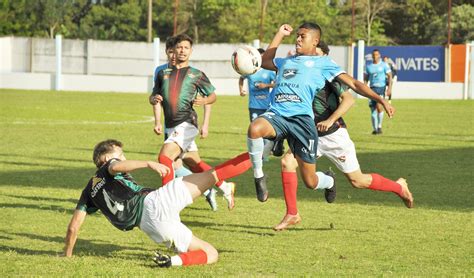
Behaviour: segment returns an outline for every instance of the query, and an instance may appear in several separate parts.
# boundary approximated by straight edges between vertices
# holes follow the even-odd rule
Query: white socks
[[[254,173],[254,177],[256,178],[260,178],[264,176],[263,171],[263,163],[262,159],[263,159],[264,142],[263,138],[251,139],[253,138],[247,138],[247,144],[251,162],[253,167]]]
[[[322,172],[316,172],[316,174],[318,177],[318,183],[316,188],[314,189],[316,190],[320,190],[332,188],[332,187],[334,184],[334,180],[331,176],[327,175]]]

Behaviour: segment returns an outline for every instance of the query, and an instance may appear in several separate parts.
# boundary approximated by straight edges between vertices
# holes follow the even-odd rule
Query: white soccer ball
[[[232,55],[231,59],[231,63],[234,69],[238,74],[243,75],[248,75],[253,74],[259,70],[261,66],[262,62],[261,54],[256,48],[249,46],[243,46],[236,49]]]

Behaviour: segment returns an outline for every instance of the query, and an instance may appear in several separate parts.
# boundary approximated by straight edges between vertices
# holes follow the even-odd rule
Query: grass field
[[[431,277],[474,276],[474,166],[474,101],[393,100],[397,111],[394,120],[385,119],[384,134],[380,136],[371,135],[369,111],[365,100],[358,100],[346,117],[363,171],[380,173],[390,178],[406,177],[415,198],[415,209],[408,210],[394,194],[352,189],[341,173],[337,173],[338,197],[335,204],[326,204],[321,192],[308,191],[301,182],[298,197],[303,222],[291,231],[275,232],[270,228],[279,222],[285,211],[281,187],[278,159],[274,158],[264,167],[269,176],[270,200],[264,204],[257,201],[250,171],[234,179],[238,184],[235,211],[227,212],[223,198],[218,199],[220,209],[216,212],[210,211],[203,197],[182,212],[182,219],[197,236],[213,244],[220,252],[219,262],[213,265],[170,269],[156,269],[151,260],[152,251],[159,247],[138,229],[125,233],[117,230],[100,214],[88,216],[81,230],[73,259],[60,257],[67,225],[82,189],[95,170],[91,160],[93,146],[100,140],[113,137],[122,141],[128,159],[154,159],[163,139],[152,132],[151,111],[146,95],[0,90],[0,263],[0,276],[200,276],[418,276]],[[220,96],[214,106],[209,139],[198,140],[201,155],[209,164],[214,165],[246,150],[246,133],[248,117],[245,98]],[[147,169],[133,174],[139,183],[152,187],[160,186],[160,179]],[[326,159],[318,161],[319,169],[326,170],[330,165]]]

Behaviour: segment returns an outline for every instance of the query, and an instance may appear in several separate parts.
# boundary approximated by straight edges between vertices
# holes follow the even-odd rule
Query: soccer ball
[[[261,66],[262,62],[261,54],[256,48],[248,46],[243,46],[236,49],[232,55],[231,59],[231,63],[234,69],[238,74],[243,75],[248,75],[253,74],[259,70]]]

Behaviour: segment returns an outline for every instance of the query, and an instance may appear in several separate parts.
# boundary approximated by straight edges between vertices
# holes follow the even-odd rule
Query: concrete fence
[[[143,93],[150,92],[153,85],[154,59],[160,58],[159,64],[165,63],[164,43],[160,43],[158,48],[151,43],[137,42],[82,40],[75,40],[63,39],[59,42],[61,53],[60,76],[56,75],[57,69],[56,45],[54,39],[12,37],[2,37],[0,41],[0,88],[35,89],[48,90],[55,89],[77,91],[132,92]],[[193,52],[191,56],[191,65],[204,71],[216,88],[217,94],[238,95],[238,76],[233,70],[230,63],[230,56],[237,47],[245,44],[198,44],[193,47]],[[463,85],[458,83],[429,83],[399,82],[394,89],[404,91],[394,94],[404,98],[441,98],[458,99],[462,98]],[[331,46],[331,57],[352,76],[354,63],[353,47]],[[285,56],[290,50],[294,49],[294,45],[283,45],[278,49],[277,56]]]

